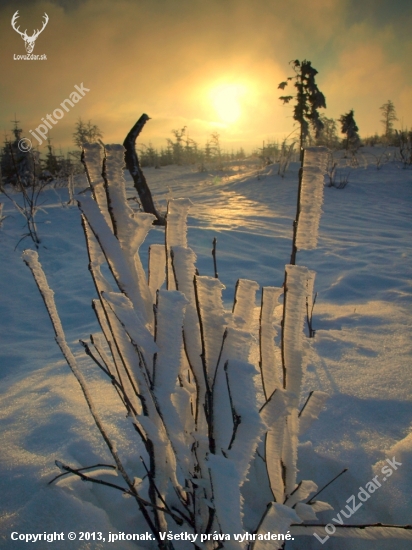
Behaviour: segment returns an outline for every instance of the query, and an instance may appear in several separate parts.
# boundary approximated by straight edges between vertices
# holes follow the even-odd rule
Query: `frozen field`
[[[411,337],[412,285],[412,171],[392,161],[377,170],[370,154],[349,172],[349,183],[344,189],[326,188],[317,250],[298,253],[297,262],[316,271],[315,290],[318,294],[313,319],[316,337],[306,340],[308,362],[305,391],[322,390],[331,395],[324,410],[301,442],[299,460],[300,478],[314,480],[321,487],[346,467],[348,471],[321,494],[339,512],[351,495],[376,475],[387,456],[403,464],[351,519],[351,523],[412,523],[412,341]],[[111,489],[81,482],[78,478],[50,486],[46,485],[59,472],[53,461],[60,460],[74,466],[112,462],[89,413],[80,390],[55,343],[50,321],[31,275],[21,259],[22,249],[33,246],[27,238],[14,250],[24,230],[23,219],[2,194],[5,218],[0,234],[1,327],[0,386],[1,445],[0,450],[1,548],[27,548],[26,543],[10,541],[11,531],[28,533],[72,531],[133,532],[138,511],[136,505]],[[225,306],[230,307],[237,278],[255,279],[261,286],[283,284],[284,265],[289,262],[297,189],[297,164],[292,164],[284,179],[277,175],[277,166],[268,166],[259,171],[247,163],[220,172],[200,173],[191,168],[175,166],[144,170],[153,194],[163,210],[168,198],[189,197],[194,204],[189,217],[189,244],[198,256],[197,266],[202,275],[213,275],[212,240],[217,237],[217,258],[219,277],[226,287],[224,295]],[[42,194],[43,206],[37,217],[41,241],[39,256],[54,294],[67,338],[83,369],[107,425],[127,465],[138,474],[140,463],[134,452],[131,427],[120,425],[121,410],[114,394],[101,391],[108,386],[77,341],[99,330],[90,304],[95,292],[87,267],[87,257],[78,207],[67,205],[67,189],[49,189]],[[323,548],[356,550],[411,549],[411,541],[365,541],[332,539]],[[109,547],[101,542],[56,542],[52,547],[89,549]],[[287,544],[287,549],[322,548],[312,536]],[[149,233],[149,243],[163,243],[164,229],[156,228]],[[123,550],[136,547],[120,541],[114,547]],[[322,512],[322,521],[328,523],[335,512]],[[134,191],[129,179],[130,197]]]

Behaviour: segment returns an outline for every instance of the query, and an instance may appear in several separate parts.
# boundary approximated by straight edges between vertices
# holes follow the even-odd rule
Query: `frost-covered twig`
[[[328,158],[328,150],[324,147],[311,147],[305,149],[301,168],[299,174],[299,183],[296,215],[294,223],[294,229],[291,260],[289,261],[293,266],[296,262],[296,254],[299,249],[306,250],[315,249],[317,242],[319,225],[323,200],[324,177],[327,166]]]
[[[80,386],[94,420],[115,461],[117,467],[128,486],[131,493],[137,501],[140,509],[149,526],[155,535],[154,525],[149,515],[141,501],[132,481],[126,472],[121,462],[115,447],[109,437],[98,414],[88,389],[85,379],[78,368],[76,360],[67,344],[59,316],[54,301],[54,294],[48,285],[45,275],[38,259],[38,254],[30,250],[23,251],[23,259],[30,269],[32,273],[43,299],[55,332],[56,340],[68,364]]]

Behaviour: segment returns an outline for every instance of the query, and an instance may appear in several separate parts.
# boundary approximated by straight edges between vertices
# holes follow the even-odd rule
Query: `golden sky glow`
[[[213,107],[221,121],[226,124],[235,124],[242,115],[242,97],[245,94],[246,90],[245,86],[238,84],[222,84],[210,90],[210,98],[208,98],[211,106]]]
[[[379,107],[390,98],[394,102],[399,119],[398,126],[412,127],[412,76],[410,68],[412,53],[412,2],[406,0],[311,0],[310,11],[306,0],[145,0],[56,0],[52,1],[24,0],[0,0],[0,53],[2,72],[0,83],[0,131],[9,131],[15,113],[27,135],[73,91],[74,85],[83,83],[91,91],[49,131],[56,147],[71,147],[71,137],[77,118],[90,119],[103,130],[105,142],[122,142],[126,133],[144,111],[151,117],[141,136],[141,142],[164,147],[173,129],[188,128],[190,136],[203,146],[213,132],[220,132],[222,145],[228,149],[242,146],[249,150],[269,139],[281,139],[293,130],[292,107],[281,105],[277,85],[292,73],[289,63],[292,59],[309,59],[318,71],[317,82],[326,99],[325,116],[336,118],[352,108],[362,136],[382,131]],[[47,54],[47,61],[16,61],[12,56],[26,53],[23,40],[11,27],[11,18],[18,8],[21,28],[27,28],[29,34],[40,26],[45,11],[49,17],[48,25],[36,41],[33,54]]]

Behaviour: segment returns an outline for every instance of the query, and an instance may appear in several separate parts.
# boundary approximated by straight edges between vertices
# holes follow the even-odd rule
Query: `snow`
[[[395,457],[402,465],[351,519],[351,523],[410,523],[412,506],[411,433],[412,404],[411,337],[411,241],[412,172],[391,161],[378,170],[367,149],[359,167],[352,168],[346,189],[325,188],[317,249],[297,251],[297,263],[316,272],[315,291],[318,295],[313,318],[316,338],[302,340],[308,369],[302,379],[302,407],[312,389],[322,392],[304,414],[312,424],[300,437],[297,480],[312,480],[320,489],[346,466],[350,470],[323,491],[318,499],[331,503],[334,509],[317,513],[323,523],[330,523],[349,497],[381,471],[385,459]],[[124,499],[120,491],[72,479],[46,485],[59,472],[54,463],[55,459],[74,467],[114,463],[91,417],[80,388],[54,341],[53,329],[32,276],[20,258],[23,244],[14,249],[24,230],[21,216],[4,196],[3,224],[0,230],[1,253],[1,418],[0,489],[2,494],[0,528],[2,548],[20,548],[22,543],[10,541],[10,532],[113,531],[146,532],[134,499]],[[200,276],[213,277],[212,240],[218,237],[217,260],[224,309],[231,311],[237,279],[256,281],[263,287],[281,287],[290,253],[298,183],[298,164],[292,164],[284,179],[276,175],[276,167],[266,167],[257,179],[256,169],[247,163],[224,173],[203,174],[188,167],[168,167],[144,171],[151,189],[163,212],[168,199],[185,197],[194,204],[189,212],[187,242],[174,236],[169,246],[186,259],[186,270],[176,275],[179,292],[193,280],[195,253]],[[107,378],[86,356],[77,341],[101,330],[89,302],[97,296],[88,268],[88,257],[77,206],[63,206],[69,199],[67,188],[42,192],[43,207],[36,215],[42,241],[38,253],[54,296],[67,341],[90,390],[96,408],[123,461],[136,478],[144,479],[145,472],[136,447],[137,435]],[[330,538],[324,546],[332,550],[409,549],[411,541]],[[133,286],[139,282],[122,279],[123,252],[119,246],[111,259],[114,274],[127,289],[131,302],[137,301]],[[152,229],[141,248],[145,270],[148,245],[164,245],[164,228]],[[89,196],[78,196],[101,235],[107,222],[89,204]],[[265,331],[270,329],[270,314],[278,325],[280,312],[275,295],[264,316]],[[162,283],[162,251],[157,259],[152,257],[156,286]],[[105,544],[76,541],[77,549],[106,548]],[[321,547],[313,536],[303,538],[305,549]],[[146,315],[148,299],[140,306],[143,327],[151,324]],[[126,175],[127,196],[135,194],[131,179]],[[73,542],[54,542],[55,548],[73,548]],[[121,550],[137,547],[126,541],[115,544]],[[297,540],[286,543],[287,550],[300,548]],[[104,273],[113,290],[117,290],[111,273]],[[76,191],[86,188],[85,178],[76,182]],[[238,521],[240,503],[234,508],[232,521]],[[214,315],[222,320],[220,300]],[[224,323],[219,322],[217,337],[221,338]],[[200,342],[191,342],[193,355]],[[276,356],[275,351],[268,349],[268,359]],[[305,527],[295,527],[291,534],[301,532]],[[234,471],[229,474],[234,481],[240,474]],[[365,530],[365,537],[372,536],[371,530]],[[272,452],[280,456],[276,444]],[[26,238],[23,246],[32,247]],[[223,474],[217,467],[215,477]]]
[[[264,535],[268,533],[273,533],[286,535],[289,531],[289,527],[290,523],[301,523],[301,519],[299,518],[294,510],[279,503],[271,503],[263,520],[258,530],[257,534]],[[284,544],[283,541],[266,540],[262,539],[253,545],[254,550],[269,550],[273,549],[280,550]]]

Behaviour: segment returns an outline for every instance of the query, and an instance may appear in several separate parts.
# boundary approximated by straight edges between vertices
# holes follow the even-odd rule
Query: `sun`
[[[242,113],[241,104],[241,99],[245,92],[245,88],[243,85],[235,84],[224,84],[213,88],[210,92],[211,103],[216,113],[224,124],[232,124],[238,121]]]

